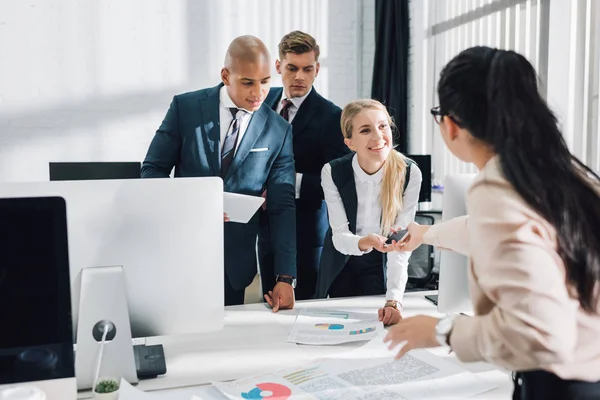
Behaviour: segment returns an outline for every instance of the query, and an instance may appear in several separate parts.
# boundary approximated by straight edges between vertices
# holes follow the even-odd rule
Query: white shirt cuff
[[[388,289],[386,293],[386,301],[388,300],[392,300],[398,302],[398,306],[401,311],[402,309],[402,302],[404,291],[403,289],[395,288],[393,289]]]
[[[302,174],[300,173],[296,173],[295,192],[295,197],[296,199],[300,198],[301,185],[302,179]]]

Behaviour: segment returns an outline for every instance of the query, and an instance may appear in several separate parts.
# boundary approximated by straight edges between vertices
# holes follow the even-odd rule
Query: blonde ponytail
[[[383,176],[380,197],[382,210],[381,227],[381,235],[388,236],[391,232],[391,228],[394,227],[395,221],[403,206],[402,200],[403,192],[406,176],[407,163],[403,155],[396,150],[392,149],[385,162],[383,169]]]

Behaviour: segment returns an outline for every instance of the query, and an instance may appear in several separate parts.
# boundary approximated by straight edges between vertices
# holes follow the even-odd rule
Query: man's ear
[[[278,74],[281,74],[281,64],[280,60],[276,60],[275,62],[276,70]]]
[[[352,140],[347,138],[346,139],[345,137],[344,142],[349,149],[353,151],[355,151],[355,150],[352,144]]]
[[[221,71],[221,77],[222,81],[226,86],[230,85],[229,78],[229,71],[227,68],[223,67]]]
[[[318,61],[316,64],[315,73],[315,77],[317,77],[320,69],[320,64]]]

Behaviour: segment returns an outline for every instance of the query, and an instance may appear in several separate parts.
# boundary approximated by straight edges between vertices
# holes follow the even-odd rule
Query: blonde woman
[[[393,149],[392,121],[385,107],[377,101],[368,99],[351,102],[342,110],[341,125],[345,143],[354,152],[325,165],[322,170],[322,185],[329,215],[330,228],[325,239],[317,285],[317,297],[342,297],[386,294],[386,302],[379,312],[379,319],[389,326],[401,320],[402,299],[407,279],[407,269],[410,253],[394,251],[394,245],[386,245],[387,237],[398,228],[405,227],[414,221],[422,177],[418,166]]]

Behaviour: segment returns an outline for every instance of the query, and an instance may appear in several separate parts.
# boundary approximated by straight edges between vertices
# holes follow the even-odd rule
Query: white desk
[[[271,371],[278,368],[298,365],[311,360],[332,356],[360,346],[365,343],[355,343],[333,346],[300,346],[286,341],[295,318],[296,310],[282,311],[275,314],[263,304],[226,307],[224,330],[215,333],[189,336],[148,338],[147,344],[163,344],[167,365],[167,374],[156,379],[141,381],[137,387],[142,390],[149,391],[187,387],[186,391],[194,392],[191,387],[206,384],[211,381],[230,380],[257,373]],[[509,399],[512,392],[512,382],[508,374],[484,363],[470,364],[461,364],[454,355],[450,355],[442,349],[434,349],[433,353],[459,364],[483,378],[497,385],[497,389],[477,397],[485,399]],[[309,307],[355,309],[376,311],[384,302],[383,296],[298,302],[296,308]],[[426,314],[440,316],[435,307],[423,297],[427,292],[406,293],[404,304],[404,316]],[[92,393],[79,393],[79,398],[90,398]]]

